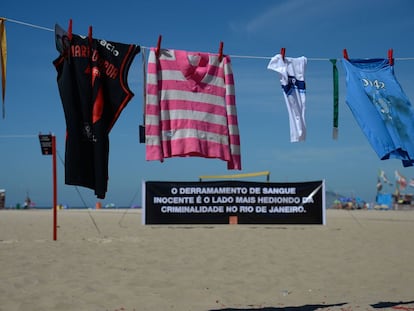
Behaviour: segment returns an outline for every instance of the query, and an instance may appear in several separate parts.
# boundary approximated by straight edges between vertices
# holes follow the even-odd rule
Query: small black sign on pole
[[[39,134],[39,139],[41,147],[41,151],[43,155],[52,155],[53,177],[53,240],[57,241],[57,180],[56,157],[56,139],[54,135],[50,134]]]
[[[52,155],[53,151],[52,144],[52,135],[50,134],[39,134],[39,138],[41,149],[42,155]]]

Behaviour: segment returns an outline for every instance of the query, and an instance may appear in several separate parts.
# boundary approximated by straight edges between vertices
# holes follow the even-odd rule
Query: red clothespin
[[[92,45],[92,26],[89,26],[88,33],[88,40],[90,45]]]
[[[394,65],[393,53],[393,49],[389,49],[388,51],[388,55],[389,63],[391,66]]]
[[[343,55],[344,59],[349,60],[348,54],[346,49],[343,49]]]
[[[71,40],[72,38],[72,28],[73,22],[72,24],[72,19],[69,20],[68,31],[67,30],[68,34],[68,39]]]
[[[155,52],[156,56],[159,57],[160,53],[161,45],[162,37],[160,34],[159,36],[156,49]]]
[[[280,54],[281,54],[283,61],[285,61],[285,57],[286,49],[285,48],[281,48]]]
[[[219,56],[219,61],[221,62],[223,58],[223,47],[224,45],[222,41],[221,40],[219,47],[219,54],[218,52]]]

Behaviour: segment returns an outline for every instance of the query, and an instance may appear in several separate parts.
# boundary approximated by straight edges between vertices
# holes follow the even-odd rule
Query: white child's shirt
[[[267,68],[278,72],[280,77],[280,81],[289,115],[290,133],[290,138],[291,142],[295,142],[304,141],[306,137],[305,106],[306,88],[304,76],[307,59],[305,56],[294,58],[286,57],[283,59],[281,54],[276,54],[270,61]]]

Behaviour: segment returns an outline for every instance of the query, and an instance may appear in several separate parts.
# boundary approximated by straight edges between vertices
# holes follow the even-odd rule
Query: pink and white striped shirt
[[[163,161],[164,158],[193,156],[209,158],[216,158],[226,161],[228,169],[241,170],[240,141],[237,114],[235,102],[235,89],[230,57],[223,55],[221,62],[217,54],[161,49],[158,58],[153,47],[149,53],[145,113],[146,159]]]

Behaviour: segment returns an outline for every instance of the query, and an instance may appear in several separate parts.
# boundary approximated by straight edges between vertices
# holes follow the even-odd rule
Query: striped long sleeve
[[[155,53],[155,49],[151,49],[148,60],[147,93],[145,107],[146,159],[163,161],[165,158],[193,156],[226,160],[228,169],[241,169],[240,140],[236,107],[234,81],[230,58],[224,55],[220,62],[217,55],[207,53],[191,52],[176,50],[161,50],[158,58]]]

